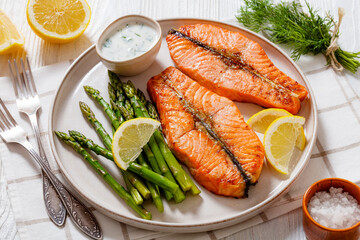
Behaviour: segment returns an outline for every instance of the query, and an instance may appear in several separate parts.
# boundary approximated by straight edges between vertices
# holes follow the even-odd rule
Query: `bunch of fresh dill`
[[[318,15],[316,10],[312,9],[307,2],[308,13],[303,12],[301,5],[297,1],[286,2],[282,2],[275,4],[270,0],[244,0],[245,6],[240,8],[236,17],[244,26],[256,32],[265,31],[269,36],[270,40],[276,43],[288,44],[292,49],[291,57],[295,60],[299,59],[301,55],[312,53],[315,55],[321,53],[326,55],[329,64],[330,60],[330,56],[325,54],[330,45],[332,38],[332,30],[336,24],[333,18],[329,15],[323,18]],[[336,60],[345,68],[355,74],[360,63],[356,58],[360,58],[360,52],[356,53],[347,52],[338,47],[334,53]],[[339,34],[337,30],[336,37]]]

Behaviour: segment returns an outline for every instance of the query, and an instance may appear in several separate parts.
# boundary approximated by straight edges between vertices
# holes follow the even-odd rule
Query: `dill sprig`
[[[238,21],[248,28],[256,32],[265,31],[272,42],[283,44],[288,44],[292,49],[291,56],[294,60],[298,60],[301,55],[312,53],[315,55],[320,53],[325,55],[326,51],[330,45],[332,36],[332,28],[336,25],[333,17],[329,15],[323,18],[318,15],[316,11],[306,2],[308,13],[304,12],[300,3],[295,1],[287,2],[282,2],[275,4],[270,0],[244,0],[245,6],[240,8],[236,17]],[[356,58],[360,58],[360,52],[354,53],[348,52],[338,48],[335,52],[335,56],[338,62],[345,68],[355,74],[360,63]],[[330,62],[330,57],[326,55],[328,63]],[[338,36],[339,32],[334,33]]]

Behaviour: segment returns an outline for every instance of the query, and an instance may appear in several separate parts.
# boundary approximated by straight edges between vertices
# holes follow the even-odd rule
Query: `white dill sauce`
[[[120,61],[128,60],[136,57],[144,53],[152,47],[157,39],[157,34],[156,30],[148,25],[141,22],[130,22],[123,25],[107,38],[106,38],[101,47],[101,51],[104,56],[111,60]]]

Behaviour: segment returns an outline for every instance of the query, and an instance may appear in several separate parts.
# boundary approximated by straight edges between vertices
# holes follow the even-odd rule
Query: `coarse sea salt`
[[[337,188],[331,187],[329,191],[325,191],[317,192],[311,199],[308,204],[308,210],[312,218],[321,225],[329,228],[336,229],[341,229],[348,228],[354,225],[360,221],[360,206],[355,198],[347,192],[343,192],[343,188]]]

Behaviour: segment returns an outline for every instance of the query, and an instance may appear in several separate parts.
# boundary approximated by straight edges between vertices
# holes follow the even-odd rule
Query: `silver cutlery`
[[[94,239],[102,239],[103,235],[99,225],[95,217],[90,210],[75,197],[61,182],[51,171],[49,167],[45,164],[43,160],[35,150],[28,140],[27,137],[27,133],[19,126],[6,107],[1,98],[0,99],[0,136],[4,141],[6,143],[16,143],[26,149],[32,157],[39,165],[47,176],[55,188],[56,191],[59,195],[61,200],[74,223],[80,230],[88,236]]]
[[[8,60],[9,68],[16,97],[16,103],[19,112],[22,112],[28,116],[38,144],[40,156],[49,169],[50,167],[42,145],[38,122],[37,113],[41,106],[28,59],[26,58],[25,64],[22,58],[20,62],[21,66],[21,70],[18,66],[15,60],[13,60],[13,67],[10,60]],[[46,208],[49,217],[57,226],[61,226],[64,224],[66,217],[66,210],[54,188],[47,176],[42,171],[43,185],[43,195]]]

